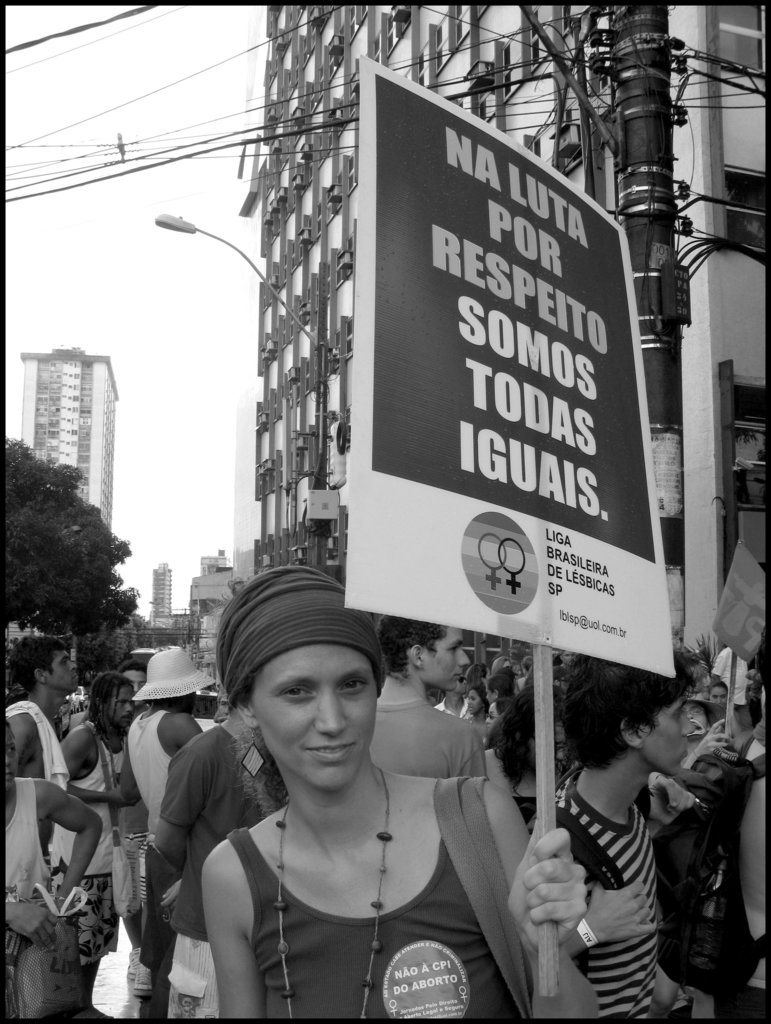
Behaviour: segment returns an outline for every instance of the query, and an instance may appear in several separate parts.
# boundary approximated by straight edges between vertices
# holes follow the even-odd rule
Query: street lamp
[[[255,264],[243,251],[230,242],[223,238],[199,228],[191,222],[187,221],[182,218],[162,213],[155,218],[155,224],[159,227],[176,232],[192,234],[199,233],[221,242],[239,254],[259,277],[271,293],[283,307],[298,327],[309,339],[315,349],[316,339],[313,334],[309,332],[297,315],[289,307]]]

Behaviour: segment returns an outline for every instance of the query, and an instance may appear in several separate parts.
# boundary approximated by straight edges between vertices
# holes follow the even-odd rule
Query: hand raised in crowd
[[[730,738],[725,729],[725,719],[721,719],[715,723],[706,733],[693,752],[693,760],[705,754],[710,753],[717,748],[722,748],[726,746],[730,743]]]
[[[638,938],[651,933],[657,926],[651,921],[642,883],[636,880],[628,886],[615,890],[607,890],[599,883],[591,884],[588,910],[585,917],[587,923],[600,943],[627,941]]]
[[[691,793],[676,781],[668,776],[655,772],[649,776],[648,788],[651,798],[650,820],[662,825],[668,824],[684,811],[694,806],[695,798]]]
[[[550,831],[537,841],[534,834],[516,872],[509,898],[509,909],[515,919],[522,941],[534,951],[539,947],[537,926],[547,921],[554,921],[558,927],[558,938],[561,943],[566,940],[587,912],[585,869],[573,860],[570,850],[570,837],[566,830],[559,828]]]
[[[24,902],[7,902],[5,906],[6,918],[6,925],[20,934],[28,938],[34,943],[48,949],[53,949],[55,945],[55,927],[57,919],[46,907]]]

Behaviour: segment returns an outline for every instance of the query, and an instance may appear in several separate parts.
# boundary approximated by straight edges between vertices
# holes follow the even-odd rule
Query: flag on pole
[[[739,540],[712,627],[715,635],[738,656],[748,662],[753,658],[760,644],[762,630],[765,624],[765,573],[745,545]]]

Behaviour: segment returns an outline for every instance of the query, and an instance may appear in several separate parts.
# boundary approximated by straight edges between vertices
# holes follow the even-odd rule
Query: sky
[[[133,556],[117,569],[125,584],[140,591],[139,612],[149,617],[153,569],[165,561],[173,572],[173,609],[188,607],[191,578],[200,572],[200,557],[233,550],[235,419],[236,401],[245,384],[256,378],[256,345],[250,323],[250,293],[258,279],[238,255],[213,239],[159,230],[153,220],[161,212],[180,216],[244,249],[255,260],[247,219],[237,216],[248,189],[237,177],[241,147],[43,196],[12,199],[150,164],[147,155],[260,124],[261,112],[246,114],[246,56],[249,6],[158,7],[132,17],[23,49],[6,56],[6,437],[21,438],[23,367],[19,354],[72,346],[110,357],[118,391],[112,532],[130,544]],[[6,48],[136,9],[129,6],[6,6]],[[86,165],[93,168],[88,174],[42,182]],[[126,168],[119,163],[117,133],[126,146]]]

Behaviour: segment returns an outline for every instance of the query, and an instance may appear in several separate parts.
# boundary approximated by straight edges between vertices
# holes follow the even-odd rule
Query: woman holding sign
[[[561,939],[570,933],[586,910],[583,871],[572,862],[567,833],[556,830],[533,842],[508,795],[475,783],[389,775],[372,763],[369,752],[381,679],[381,655],[371,616],[344,607],[344,589],[324,574],[301,567],[284,567],[256,576],[225,608],[217,641],[217,665],[231,701],[254,732],[253,770],[281,774],[289,796],[288,805],[249,830],[238,830],[212,852],[203,869],[203,891],[207,930],[216,967],[222,1018],[461,1016],[495,1018],[597,1015],[593,991],[564,954],[560,956],[561,990],[557,998],[529,998],[525,976],[517,983],[514,961],[537,968],[537,924],[555,921]],[[478,897],[482,859],[486,859],[498,900]],[[496,845],[504,865],[495,867],[492,851]],[[490,843],[477,844],[487,829]]]

